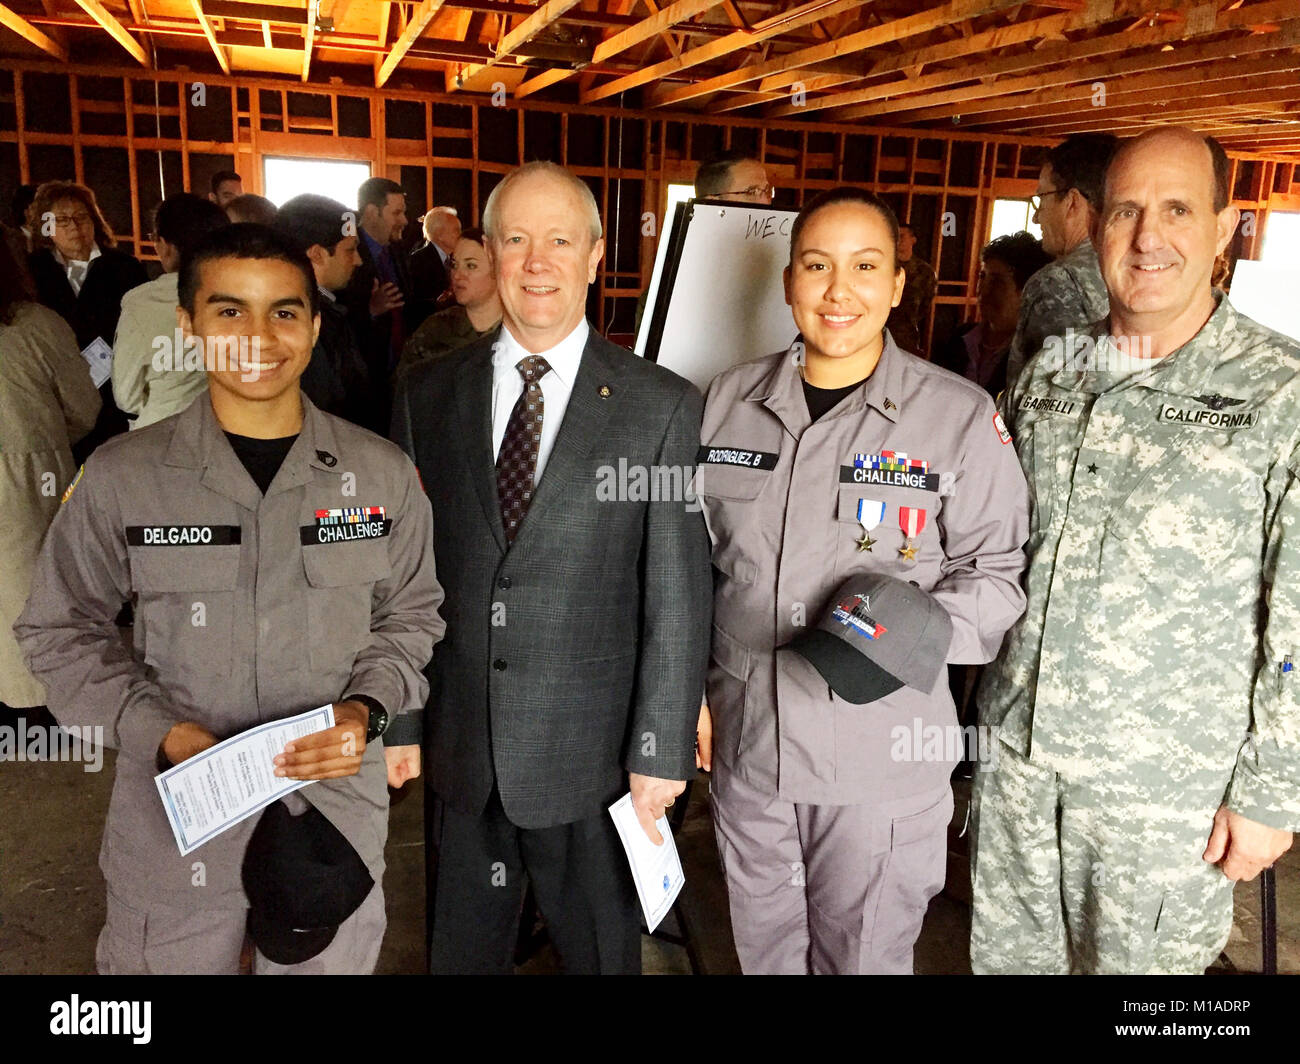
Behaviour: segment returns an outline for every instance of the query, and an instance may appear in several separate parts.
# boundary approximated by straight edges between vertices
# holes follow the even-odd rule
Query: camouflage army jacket
[[[1023,287],[1019,318],[1008,357],[1007,378],[1009,386],[1014,383],[1029,357],[1041,350],[1047,337],[1063,335],[1067,327],[1079,332],[1108,317],[1110,300],[1101,275],[1097,253],[1090,240],[1085,239],[1078,247],[1033,274]]]
[[[1001,401],[1032,495],[1026,611],[986,674],[981,692],[982,719],[1016,750],[1067,775],[1121,777],[1136,787],[1153,780],[1166,789],[1215,787],[1235,812],[1277,828],[1300,829],[1300,707],[1293,668],[1300,628],[1300,346],[1236,312],[1226,297],[1216,292],[1217,307],[1201,331],[1182,348],[1130,376],[1111,374],[1039,354]],[[1092,354],[1104,364],[1116,345],[1098,325]]]

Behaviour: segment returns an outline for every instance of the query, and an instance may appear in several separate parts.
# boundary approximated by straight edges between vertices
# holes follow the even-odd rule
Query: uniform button
[[[509,589],[512,583],[510,577],[503,575],[498,579],[498,587],[501,589]]]
[[[493,664],[493,668],[498,671],[503,671],[507,669],[507,664],[505,660],[499,658],[494,660]]]

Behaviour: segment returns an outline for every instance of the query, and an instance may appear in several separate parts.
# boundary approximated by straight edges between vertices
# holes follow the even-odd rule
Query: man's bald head
[[[1213,137],[1199,133],[1189,127],[1174,125],[1149,130],[1135,137],[1123,140],[1109,163],[1108,173],[1114,171],[1123,159],[1150,146],[1200,144],[1207,152],[1207,175],[1211,183],[1213,208],[1216,213],[1225,209],[1230,203],[1231,193],[1229,186],[1230,162],[1221,144]]]
[[[449,253],[459,238],[461,227],[455,208],[442,206],[433,208],[421,219],[426,240],[437,245]]]
[[[1112,335],[1144,336],[1157,358],[1176,350],[1200,330],[1215,308],[1211,281],[1216,257],[1227,248],[1239,219],[1239,211],[1228,202],[1227,173],[1221,148],[1213,140],[1184,127],[1162,127],[1125,142],[1112,158],[1106,173],[1104,206],[1095,224],[1092,238],[1110,300]]]

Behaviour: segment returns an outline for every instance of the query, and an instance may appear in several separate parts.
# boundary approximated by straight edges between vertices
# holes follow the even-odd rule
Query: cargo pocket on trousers
[[[752,657],[748,648],[714,624],[712,631],[712,647],[706,685],[706,697],[712,715],[714,751],[730,763],[738,754],[742,741],[749,674],[752,667]]]
[[[870,955],[880,961],[894,960],[893,967],[900,967],[908,962],[930,901],[944,887],[947,858],[947,827],[953,815],[953,799],[951,787],[946,786],[937,801],[921,811],[893,819],[890,829],[890,847],[869,927]]]

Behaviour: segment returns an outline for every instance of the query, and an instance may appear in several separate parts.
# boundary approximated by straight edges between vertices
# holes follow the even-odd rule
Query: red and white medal
[[[904,536],[905,541],[903,546],[899,548],[899,552],[906,560],[915,561],[917,549],[912,542],[919,536],[925,527],[926,517],[926,510],[922,508],[900,506],[898,510],[899,516],[899,526]]]

